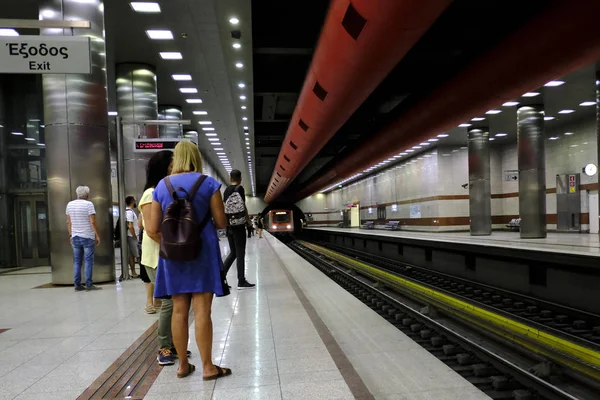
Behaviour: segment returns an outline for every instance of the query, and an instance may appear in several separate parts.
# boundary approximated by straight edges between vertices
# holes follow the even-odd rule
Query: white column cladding
[[[149,65],[137,63],[123,63],[116,66],[117,111],[124,121],[139,120],[158,120],[157,88],[155,68]],[[158,138],[158,129],[156,125],[143,127],[133,125],[123,124],[125,170],[125,194],[134,196],[137,200],[141,196],[146,179],[145,172],[147,161],[152,154],[133,153],[134,139],[143,137],[152,138]]]
[[[91,22],[91,29],[42,29],[41,35],[87,36],[91,38],[92,74],[43,75],[44,118],[46,139],[46,160],[48,175],[48,195],[51,263],[52,269],[52,284],[73,284],[73,253],[69,242],[65,218],[65,208],[68,202],[76,197],[75,190],[78,185],[90,186],[90,199],[95,205],[97,222],[102,245],[96,248],[93,277],[95,283],[115,280],[114,250],[112,243],[112,204],[110,178],[110,164],[106,80],[106,69],[103,1],[80,2],[72,0],[41,0],[40,5],[40,18],[62,20],[86,20]]]
[[[519,212],[521,220],[520,227],[520,238],[543,238],[547,237],[546,212],[546,187],[545,164],[544,117],[544,107],[540,105],[527,105],[520,107],[517,112],[518,160],[519,178]]]
[[[490,165],[490,153],[489,128],[471,128],[468,132],[469,201],[470,219],[470,232],[472,236],[478,236],[491,235],[492,231],[491,206]]]

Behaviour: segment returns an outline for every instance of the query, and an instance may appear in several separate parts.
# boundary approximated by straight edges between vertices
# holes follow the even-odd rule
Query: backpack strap
[[[207,224],[210,219],[211,215],[210,207],[204,218],[201,222],[198,229],[199,229],[200,234],[201,233]]]
[[[201,174],[201,175],[194,184],[190,190],[188,194],[188,201],[191,201],[207,177],[206,175]],[[210,214],[210,213],[211,212],[207,213]]]
[[[177,193],[172,184],[169,177],[168,176],[164,178],[165,186],[166,184],[167,189],[171,195],[173,199],[177,199]]]

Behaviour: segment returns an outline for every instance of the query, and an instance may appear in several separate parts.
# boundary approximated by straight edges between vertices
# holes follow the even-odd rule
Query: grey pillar
[[[597,165],[600,165],[600,71],[596,71],[596,78],[595,82],[596,94],[596,128],[597,150]],[[596,179],[600,185],[600,174],[597,172]],[[600,211],[600,187],[597,193],[599,193],[598,200],[599,204],[598,206]]]
[[[517,111],[518,160],[519,178],[519,209],[521,221],[520,228],[520,238],[543,238],[547,237],[546,214],[546,191],[544,125],[544,108],[540,105],[521,106]]]
[[[114,252],[112,241],[112,226],[109,141],[107,107],[104,19],[102,1],[87,3],[64,0],[41,0],[40,9],[54,11],[54,19],[78,19],[91,21],[92,29],[82,29],[64,30],[64,35],[91,36],[92,74],[43,75],[44,116],[46,144],[46,160],[48,175],[48,197],[52,283],[57,284],[73,284],[73,257],[65,221],[65,208],[68,202],[76,197],[75,190],[79,185],[90,186],[90,199],[95,205],[97,222],[102,245],[96,249],[93,278],[96,282],[115,280]],[[63,35],[63,30],[50,29],[41,31],[42,35]],[[48,18],[45,12],[44,20]]]
[[[157,89],[155,68],[145,64],[128,63],[116,65],[117,110],[123,121],[140,120],[158,120]],[[123,129],[125,168],[125,188],[126,195],[134,195],[139,201],[145,182],[145,167],[150,156],[133,152],[134,139],[143,137],[150,138],[158,138],[158,126],[141,126],[124,124]]]
[[[176,106],[159,105],[158,110],[158,118],[162,120],[179,120],[183,119],[183,113],[181,108]],[[183,136],[183,125],[160,125],[159,128],[159,137],[164,138],[177,138]]]
[[[6,147],[7,136],[9,133],[5,128],[6,123],[5,118],[5,106],[3,90],[0,89],[0,268],[9,266],[11,251],[11,238],[12,234],[9,231],[10,224],[8,211],[9,207],[7,192],[8,194],[6,164],[7,160]]]
[[[470,219],[470,232],[472,236],[492,235],[491,207],[490,160],[490,155],[489,128],[473,128],[468,131],[468,157],[469,179],[469,197]]]

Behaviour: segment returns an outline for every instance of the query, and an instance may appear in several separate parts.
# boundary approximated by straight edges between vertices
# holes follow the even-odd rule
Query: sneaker
[[[173,365],[175,362],[175,358],[172,353],[170,349],[164,348],[166,349],[161,349],[159,350],[157,358],[158,364],[162,366],[167,365]]]
[[[153,305],[147,305],[145,308],[145,313],[148,314],[156,314],[157,310],[156,309]]]
[[[86,290],[85,286],[81,285],[77,286],[73,289],[77,292]]]
[[[174,358],[178,358],[178,355],[175,347],[172,347],[170,350]],[[192,355],[192,352],[188,350],[187,351],[187,356],[189,359]]]
[[[246,289],[250,289],[255,288],[256,285],[250,283],[245,280],[245,281],[238,283],[238,287],[237,285],[238,290]]]
[[[102,290],[102,288],[94,285],[90,285],[92,286],[86,286],[85,289],[87,291],[91,291]]]

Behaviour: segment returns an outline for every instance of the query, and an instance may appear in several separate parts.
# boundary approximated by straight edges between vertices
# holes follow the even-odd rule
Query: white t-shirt
[[[87,200],[81,199],[70,201],[66,208],[66,214],[70,217],[71,225],[71,236],[95,240],[95,234],[90,221],[90,215],[95,215],[96,213],[93,203]]]
[[[138,218],[136,214],[132,209],[128,208],[126,208],[126,220],[128,224],[133,222],[134,230],[136,237],[139,237],[139,233]],[[129,237],[133,237],[132,233],[130,231],[128,227],[127,230],[127,234]]]

